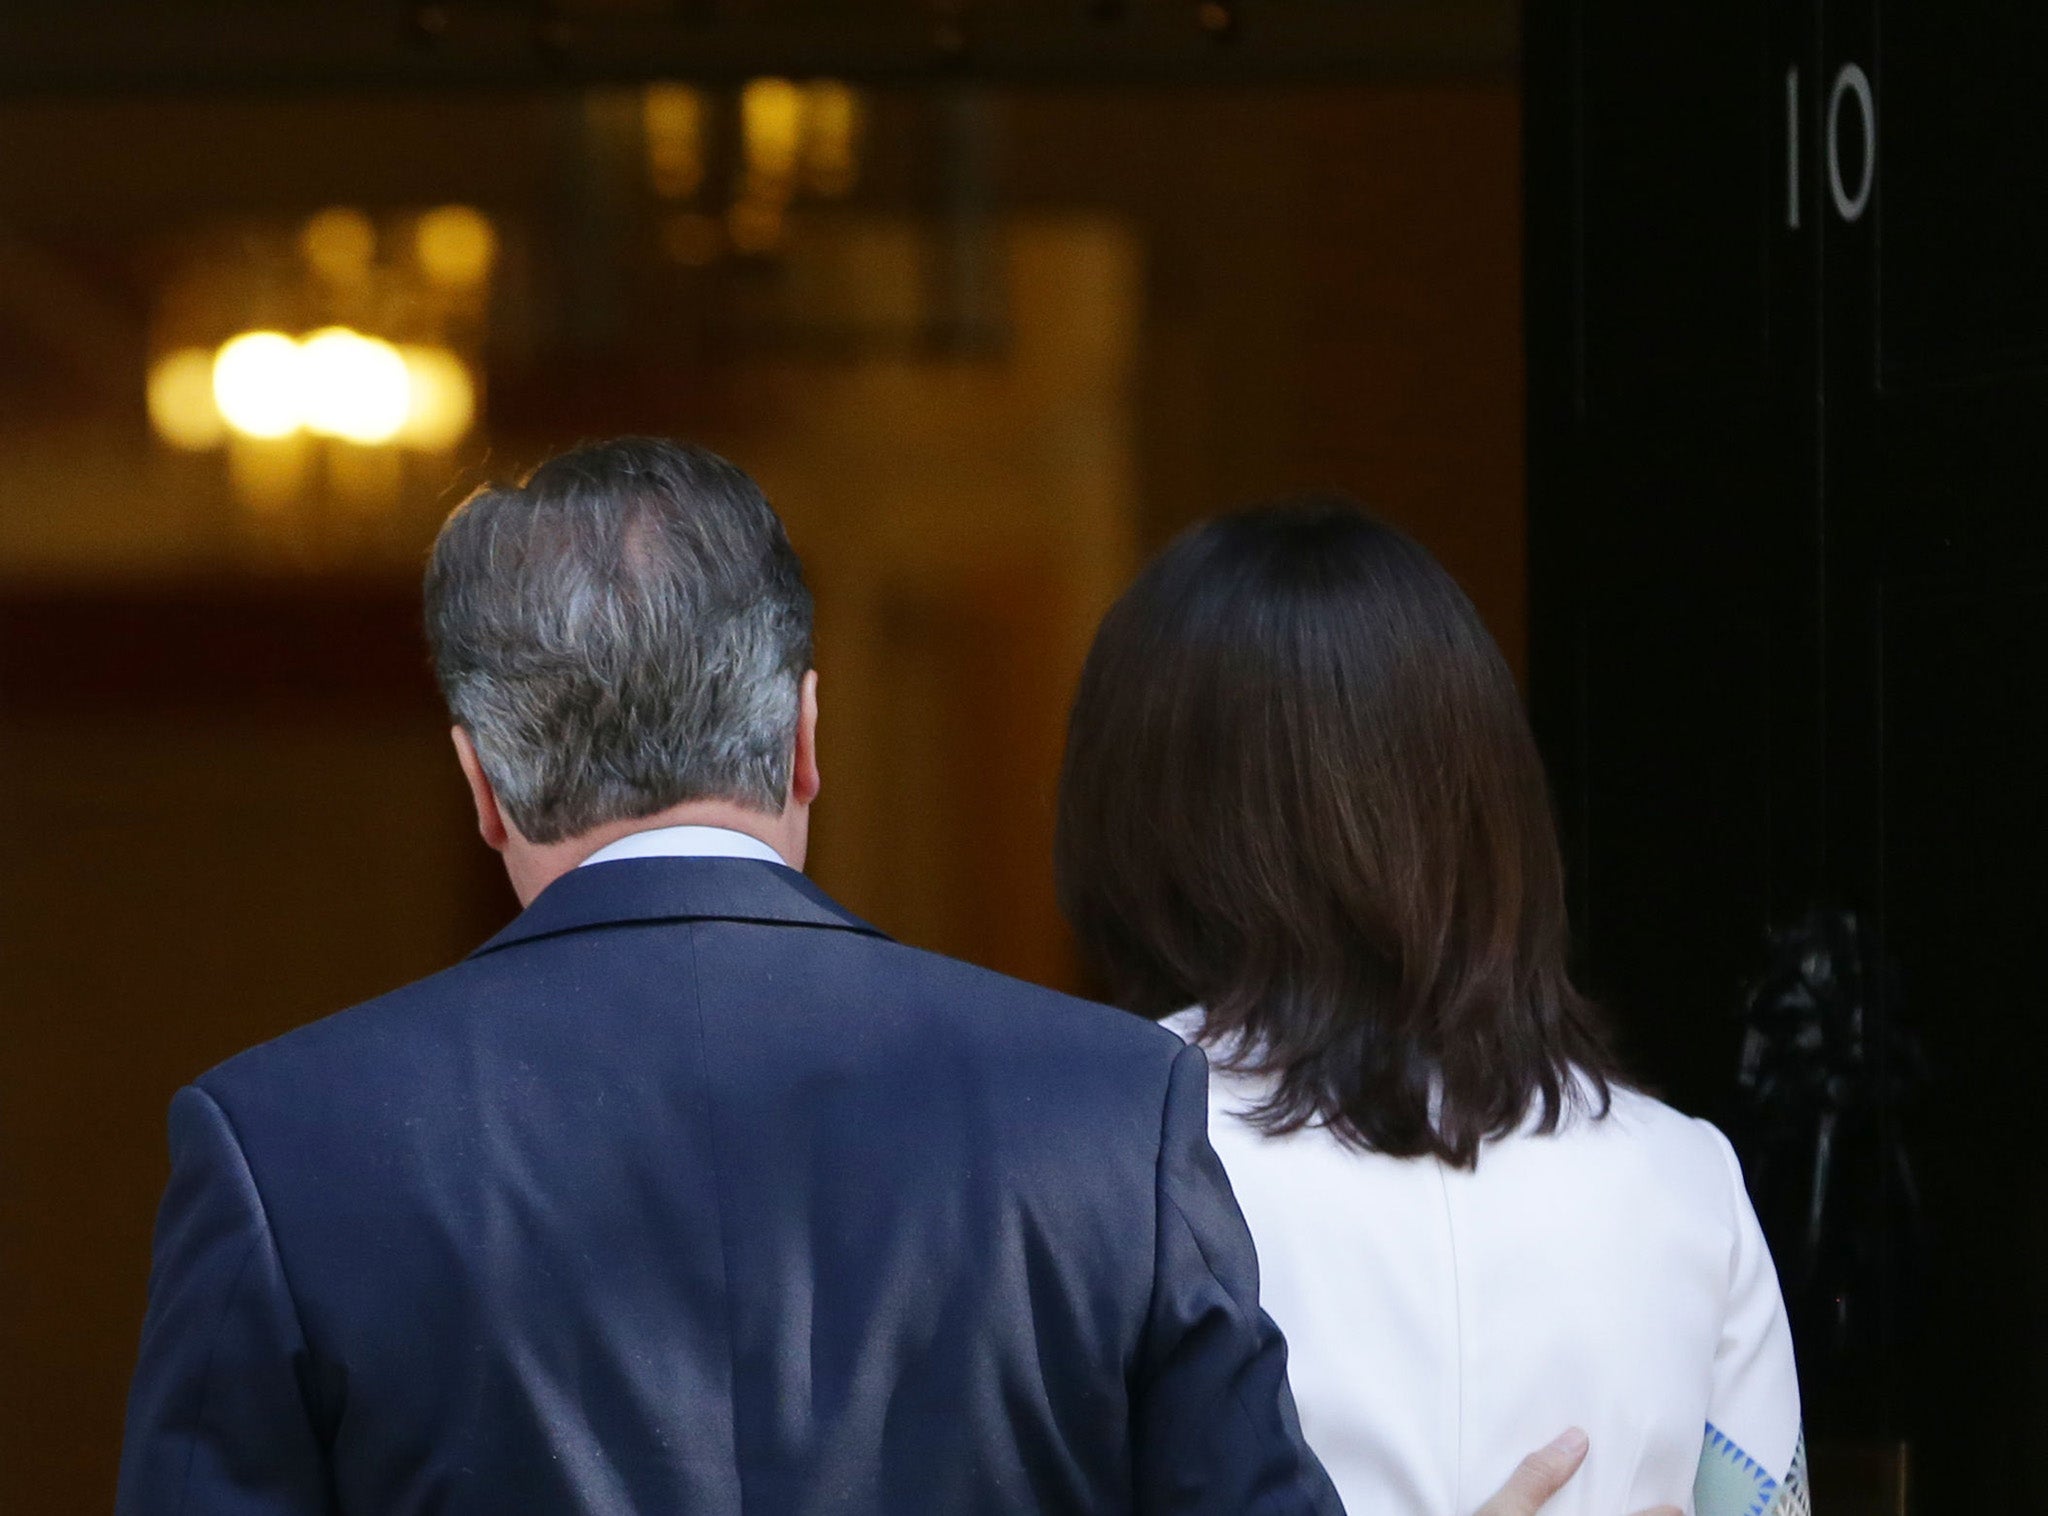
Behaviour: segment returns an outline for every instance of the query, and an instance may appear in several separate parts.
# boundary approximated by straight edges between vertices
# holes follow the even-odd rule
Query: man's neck
[[[806,817],[794,805],[778,815],[768,815],[728,801],[709,799],[685,802],[646,816],[610,822],[554,843],[538,844],[519,839],[504,849],[504,863],[522,905],[528,904],[553,882],[614,841],[636,833],[672,827],[694,826],[719,828],[743,834],[764,843],[793,868],[802,868],[806,850]]]

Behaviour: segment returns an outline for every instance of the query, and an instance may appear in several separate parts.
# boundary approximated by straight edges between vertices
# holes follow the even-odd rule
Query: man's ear
[[[451,735],[462,771],[470,789],[477,816],[479,834],[489,847],[502,853],[507,844],[509,833],[492,784],[484,770],[470,734],[459,725],[451,728]]]
[[[818,676],[814,669],[804,675],[800,688],[800,703],[791,780],[790,803],[807,807],[818,797],[821,781],[817,756]]]

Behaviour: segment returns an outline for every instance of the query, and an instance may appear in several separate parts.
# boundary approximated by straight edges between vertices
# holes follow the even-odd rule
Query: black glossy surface
[[[1913,1512],[2048,1511],[2043,1485],[2005,1451],[2033,1446],[2048,1418],[2048,1184],[2036,1136],[2039,913],[2048,894],[2048,814],[2040,779],[2048,736],[2048,229],[2048,23],[2037,10],[1981,0],[1939,7],[1884,0],[1649,9],[1588,1],[1529,9],[1527,55],[1533,700],[1565,818],[1588,978],[1616,1009],[1644,1073],[1690,1109],[1718,1115],[1733,1101],[1733,1011],[1769,928],[1831,900],[1874,923],[1899,971],[1873,1012],[1918,1034],[1933,1074],[1922,1096],[1885,1116],[1910,1149],[1927,1233],[1875,1237],[1884,1281],[1834,1353],[1823,1330],[1804,1333],[1808,1425],[1819,1442],[1910,1442]],[[1869,205],[1852,223],[1836,210],[1824,154],[1830,88],[1850,61],[1873,81],[1878,153]],[[1799,70],[1797,227],[1788,217],[1786,72]],[[1852,191],[1863,170],[1859,113],[1842,107],[1840,176]]]

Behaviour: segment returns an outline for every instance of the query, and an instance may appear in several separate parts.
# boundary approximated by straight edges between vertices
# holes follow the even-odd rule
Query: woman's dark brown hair
[[[1275,1076],[1257,1121],[1269,1132],[1323,1124],[1349,1143],[1400,1157],[1434,1154],[1459,1167],[1475,1164],[1482,1140],[1516,1130],[1534,1111],[1538,1130],[1552,1131],[1582,1094],[1603,1111],[1618,1071],[1596,1011],[1569,981],[1562,869],[1544,777],[1512,675],[1467,597],[1423,548],[1339,498],[1319,497],[1220,519],[1186,532],[1146,569],[1102,623],[1072,713],[1060,801],[1057,870],[1062,905],[1120,1005],[1153,1018],[1196,1003],[1207,1009],[1204,1038],[1229,1065]]]

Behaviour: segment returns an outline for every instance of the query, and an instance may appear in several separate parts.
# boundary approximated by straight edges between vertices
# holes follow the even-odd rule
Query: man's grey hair
[[[781,522],[748,475],[705,449],[653,439],[626,439],[575,449],[540,466],[521,485],[482,487],[448,518],[434,546],[425,584],[426,624],[440,686],[456,722],[466,730],[512,824],[529,840],[546,844],[695,799],[717,798],[776,815],[788,798],[802,677],[812,664],[812,600]]]

